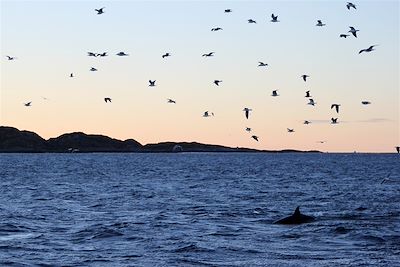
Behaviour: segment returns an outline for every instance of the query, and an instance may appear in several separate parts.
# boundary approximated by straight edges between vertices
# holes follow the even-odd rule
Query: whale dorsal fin
[[[298,206],[295,211],[293,215],[295,216],[299,216],[300,214],[299,206]]]

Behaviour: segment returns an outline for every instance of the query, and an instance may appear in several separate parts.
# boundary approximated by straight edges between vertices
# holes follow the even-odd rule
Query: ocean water
[[[275,154],[237,153],[123,154],[0,154],[0,266],[400,266],[400,154]],[[316,222],[300,225],[275,225],[274,221],[291,214],[298,205],[303,214],[315,216]]]

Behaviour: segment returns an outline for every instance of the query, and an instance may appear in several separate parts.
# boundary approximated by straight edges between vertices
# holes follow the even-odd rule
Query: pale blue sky
[[[69,131],[80,131],[105,134],[118,138],[134,138],[143,143],[166,141],[195,141],[270,149],[292,148],[337,151],[390,151],[399,141],[399,1],[354,1],[358,10],[346,10],[346,1],[1,1],[1,99],[0,124],[35,131],[47,138]],[[339,34],[348,32],[350,25],[360,30],[357,37],[339,38]],[[315,108],[309,107],[303,93],[309,89],[317,103]],[[262,142],[254,143],[243,129],[251,126]],[[92,58],[85,56],[88,51],[110,53],[107,58]],[[343,123],[335,126],[316,121],[338,117]],[[250,120],[246,121],[242,113],[243,107],[251,107],[254,111]],[[375,52],[358,55],[357,51],[378,43]],[[339,116],[330,109],[330,103],[342,103]],[[200,116],[206,110],[214,111],[216,116],[207,120]],[[26,101],[34,101],[29,113],[21,104]],[[179,103],[175,106],[166,105],[166,98],[173,98]],[[329,139],[325,147],[319,147],[315,142],[320,139]],[[149,89],[148,79],[157,79],[157,87]],[[307,128],[301,123],[305,118],[316,122]],[[271,23],[271,12],[279,16],[280,23]],[[305,73],[311,76],[307,83],[302,82],[300,75]],[[102,99],[107,96],[113,99],[112,105],[105,105]],[[124,58],[114,56],[120,50],[131,55]],[[267,68],[257,68],[258,60],[270,64]],[[97,16],[94,8],[105,7],[105,13]],[[279,89],[280,97],[271,98],[271,90]],[[315,27],[318,18],[327,23],[325,27]],[[202,53],[216,52],[213,58],[202,58]],[[163,61],[160,55],[169,51],[173,56]],[[224,82],[218,88],[211,82],[216,78]],[[372,106],[361,106],[361,100],[371,100]],[[17,56],[17,60],[10,62],[5,59],[6,55]],[[288,136],[287,127],[296,129],[296,134]],[[212,27],[222,27],[223,31],[211,32]],[[228,15],[222,11],[229,7],[234,11]],[[100,70],[96,73],[87,71],[93,66]],[[258,24],[247,24],[249,18],[256,20]],[[77,78],[67,78],[72,71]],[[42,101],[41,96],[47,97],[50,101]],[[365,136],[366,131],[374,136]]]

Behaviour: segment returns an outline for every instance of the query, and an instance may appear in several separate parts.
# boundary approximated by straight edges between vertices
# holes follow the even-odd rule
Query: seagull
[[[317,22],[316,26],[322,26],[320,27],[327,25],[323,23],[322,22],[321,20],[317,20]]]
[[[170,53],[166,52],[168,53],[163,54],[162,57],[163,58],[171,56]]]
[[[311,98],[310,97],[308,105],[310,105],[314,106],[316,103],[317,102],[313,102],[315,101]]]
[[[176,104],[176,101],[168,98],[167,101],[167,103],[171,103]]]
[[[156,80],[152,81],[153,80],[149,80],[149,85],[150,87],[154,87],[155,85]]]
[[[73,73],[70,73],[70,76],[68,77],[73,78],[74,77]]]
[[[400,153],[400,146],[396,146],[395,148],[396,148],[397,153]]]
[[[89,56],[97,57],[98,54],[91,52],[86,52],[88,53],[88,57]]]
[[[108,56],[107,53],[108,52],[104,52],[102,53],[98,53],[97,56],[103,57]]]
[[[261,62],[257,62],[260,64],[257,66],[262,67],[268,66],[268,64]]]
[[[369,47],[370,48],[360,50],[359,53],[360,54],[363,52],[369,52],[374,51],[374,47],[378,45],[373,45]]]
[[[307,125],[311,123],[310,121],[306,120],[305,120],[303,124],[306,124]]]
[[[339,113],[339,110],[340,104],[333,104],[331,105],[331,109],[334,108],[335,108],[337,113]]]
[[[352,33],[353,36],[357,38],[357,31],[358,31],[360,30],[356,30],[354,27],[350,26],[349,25],[350,30],[348,32]]]
[[[305,74],[301,76],[304,81],[305,83],[308,76],[309,78],[310,76]]]
[[[364,105],[368,105],[372,103],[369,101],[362,101],[361,103]]]
[[[349,11],[351,7],[352,8],[356,9],[356,8],[355,4],[351,3],[352,2],[347,2],[346,6]]]
[[[115,55],[120,56],[127,56],[129,55],[124,52],[120,52]]]
[[[32,102],[31,101],[23,104],[25,105],[23,106],[30,107]]]
[[[108,97],[104,98],[104,100],[106,103],[109,102],[111,103],[112,101],[111,102],[112,99]]]
[[[337,123],[338,118],[331,118],[331,124],[337,124],[338,122]]]
[[[272,19],[271,22],[280,22],[278,20],[278,16],[276,16],[273,14],[271,15]]]
[[[247,120],[249,117],[250,110],[251,112],[252,110],[253,109],[245,108],[242,110],[245,111],[245,116]]]
[[[307,98],[311,97],[310,92],[311,91],[306,91],[306,93],[305,97]]]
[[[251,136],[251,137],[258,142],[258,136],[254,135]]]
[[[350,35],[346,34],[340,34],[339,38],[340,37],[342,38],[346,38]]]
[[[211,31],[215,31],[224,30],[222,28],[218,27],[214,28],[212,28]]]
[[[251,132],[252,129],[248,127],[247,127],[245,129],[247,132]]]
[[[231,13],[233,11],[230,9],[226,9],[225,8],[224,13]]]
[[[6,55],[8,56],[6,56],[9,61],[16,59],[17,58],[13,57]]]
[[[272,93],[271,97],[272,96],[274,97],[279,96],[277,92],[279,90],[273,90]]]
[[[102,7],[104,8],[96,9],[94,10],[97,11],[98,16],[99,15],[104,13],[103,9],[106,7]]]
[[[252,19],[248,19],[248,23],[256,23],[256,21]]]
[[[204,111],[203,117],[210,117],[209,113],[207,110],[205,113]],[[215,113],[211,112],[211,115],[214,116],[214,114]]]
[[[214,54],[213,56],[214,52],[211,52],[209,53],[201,55],[204,57],[209,57],[214,56]]]
[[[222,80],[221,80],[214,80],[214,85],[215,83],[218,87],[220,82],[221,84]]]
[[[90,71],[97,71],[97,69],[93,67],[91,67]]]
[[[288,133],[294,133],[295,132],[294,129],[287,128]]]

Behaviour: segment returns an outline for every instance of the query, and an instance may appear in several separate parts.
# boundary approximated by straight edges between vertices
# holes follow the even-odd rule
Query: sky
[[[101,134],[122,140],[132,138],[143,144],[167,141],[195,141],[204,143],[272,150],[291,149],[337,152],[393,152],[400,143],[399,24],[399,1],[353,1],[358,9],[347,10],[345,1],[14,1],[1,0],[0,125],[32,131],[47,139],[64,133],[81,131],[90,134]],[[358,37],[339,38],[340,34],[348,32],[350,25],[359,30]],[[304,96],[308,89],[317,104],[312,108]],[[108,57],[87,57],[88,51],[97,53],[108,52]],[[373,52],[358,54],[359,50],[366,48],[377,44]],[[244,118],[244,107],[252,108],[249,119]],[[339,114],[330,108],[333,103],[341,104]],[[270,22],[272,13],[278,15],[279,24]],[[206,110],[216,115],[208,118],[201,117]],[[149,79],[156,80],[156,87],[148,87]],[[214,57],[204,58],[201,54],[215,52]],[[95,10],[104,6],[104,14],[97,15]],[[331,117],[338,118],[339,124],[330,124]],[[315,26],[319,19],[326,23],[324,27]],[[258,61],[266,62],[268,67],[258,67]],[[306,83],[301,78],[302,73],[310,76]],[[271,97],[272,90],[278,90],[279,97]],[[104,97],[112,97],[112,103],[104,103]],[[130,55],[125,57],[115,56],[122,51]],[[176,104],[167,104],[167,98],[175,99]],[[371,101],[371,105],[362,105],[360,101]],[[251,135],[259,136],[259,143],[252,139]],[[221,31],[211,32],[214,27],[222,27]],[[166,51],[172,55],[167,58],[161,57]],[[248,18],[256,20],[256,24],[247,23]],[[17,57],[11,61],[7,60],[7,55]],[[246,126],[252,128],[251,134],[245,131]],[[293,128],[296,132],[288,133],[286,128]],[[214,80],[224,81],[217,87]],[[232,13],[223,13],[227,8],[232,9]],[[97,72],[88,71],[92,67],[98,68]],[[303,120],[309,120],[312,124],[304,125]],[[23,106],[31,100],[32,107]]]

